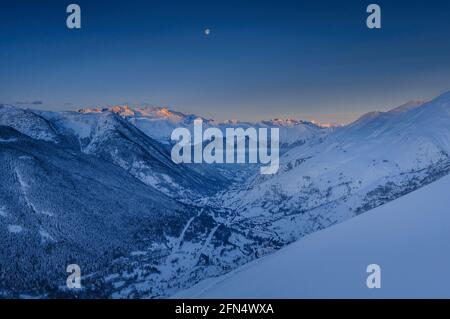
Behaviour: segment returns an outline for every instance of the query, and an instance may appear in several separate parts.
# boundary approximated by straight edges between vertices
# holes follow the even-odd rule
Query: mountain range
[[[0,238],[4,248],[0,252],[0,296],[151,298],[168,297],[209,277],[221,275],[262,256],[269,254],[309,234],[347,220],[411,192],[448,174],[450,166],[450,92],[428,102],[414,101],[387,112],[373,112],[365,115],[353,123],[340,127],[324,127],[308,121],[292,120],[276,120],[253,123],[235,121],[218,123],[204,118],[204,125],[224,129],[228,127],[279,127],[282,149],[278,174],[262,176],[252,165],[175,165],[170,158],[170,134],[175,127],[191,127],[196,115],[187,115],[164,108],[133,108],[122,106],[66,112],[55,112],[25,109],[4,105],[0,106],[0,171],[4,177],[0,187]],[[83,290],[71,291],[65,288],[67,264],[80,264],[83,276]]]

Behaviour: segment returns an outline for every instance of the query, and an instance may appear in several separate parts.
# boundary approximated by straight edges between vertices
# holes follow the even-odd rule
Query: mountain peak
[[[118,105],[108,108],[107,110],[120,115],[124,117],[130,116],[134,116],[135,112],[134,110],[127,105],[122,105],[124,106]]]
[[[115,113],[125,118],[130,117],[144,117],[150,119],[167,119],[178,122],[186,118],[190,118],[190,115],[183,114],[183,113],[170,110],[168,107],[139,106],[131,107],[126,104],[124,105],[115,105],[102,108],[83,108],[78,110],[79,113],[101,113],[110,112]]]
[[[267,121],[264,122],[269,123],[273,125],[282,126],[288,126],[288,127],[304,123],[304,121],[300,121],[292,118],[280,119],[281,118],[277,118]]]

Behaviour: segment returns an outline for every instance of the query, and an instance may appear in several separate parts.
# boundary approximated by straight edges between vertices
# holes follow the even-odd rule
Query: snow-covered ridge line
[[[221,129],[223,132],[228,127],[234,128],[237,127],[247,128],[252,127],[256,128],[271,127],[276,127],[280,129],[280,141],[283,146],[287,147],[296,143],[302,143],[319,135],[323,136],[332,131],[336,127],[328,125],[324,125],[311,121],[291,119],[275,119],[256,122],[251,122],[235,120],[219,121],[204,118],[200,116],[173,111],[165,107],[131,107],[127,105],[118,105],[102,108],[91,108],[81,109],[77,112],[84,114],[94,113],[99,114],[115,113],[119,115],[151,137],[165,144],[170,144],[170,137],[173,130],[180,127],[185,128],[192,129],[195,119],[201,119],[205,128],[214,127]]]
[[[167,107],[152,107],[148,106],[142,107],[137,106],[135,107],[126,104],[97,108],[81,108],[76,112],[85,113],[94,113],[113,112],[125,117],[145,117],[149,119],[165,119],[175,121],[191,121],[200,117],[204,121],[216,125],[256,125],[279,126],[292,126],[300,124],[307,124],[319,127],[330,127],[335,125],[328,123],[321,123],[317,121],[300,120],[292,118],[277,118],[259,121],[241,121],[236,119],[220,121],[209,119],[193,114],[186,114],[178,111],[174,111]]]

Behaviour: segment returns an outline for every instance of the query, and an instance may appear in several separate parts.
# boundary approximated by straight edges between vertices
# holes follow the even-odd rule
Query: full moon
[[[211,31],[209,28],[206,28],[204,31],[204,33],[206,36],[210,35]]]

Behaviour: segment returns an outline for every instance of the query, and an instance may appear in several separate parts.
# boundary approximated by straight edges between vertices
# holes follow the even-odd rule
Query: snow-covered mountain
[[[307,121],[277,120],[252,123],[234,121],[218,123],[204,118],[204,125],[223,129],[227,127],[279,127],[283,150],[280,169],[276,175],[260,175],[247,165],[175,165],[170,158],[170,133],[178,126],[190,128],[197,117],[159,108],[134,109],[122,106],[102,109],[86,109],[75,112],[54,112],[20,109],[10,106],[0,106],[0,169],[5,178],[0,187],[0,239],[10,247],[0,254],[0,286],[4,295],[27,293],[31,295],[66,296],[58,287],[65,285],[66,274],[63,265],[81,262],[86,288],[81,294],[87,297],[98,296],[129,298],[150,297],[166,297],[191,286],[206,278],[223,274],[276,250],[304,236],[354,217],[415,190],[446,175],[450,168],[450,92],[426,103],[413,102],[388,112],[371,113],[344,127],[326,128]],[[27,273],[26,277],[7,277],[5,272],[16,268],[18,276]]]
[[[74,148],[86,154],[94,155],[119,166],[146,184],[172,197],[187,200],[216,191],[226,182],[226,178],[218,174],[208,174],[194,168],[177,165],[171,160],[169,149],[164,145],[145,134],[120,116],[113,112],[51,112],[26,110],[25,112],[33,114],[47,123],[61,142],[61,146]],[[16,120],[25,123],[28,119],[14,115]],[[21,130],[24,134],[28,134],[28,130]],[[2,112],[6,115],[10,112]]]
[[[443,179],[346,222],[315,233],[278,251],[271,255],[255,261],[223,276],[208,279],[185,291],[179,292],[173,298],[369,298],[450,298],[450,291],[448,285],[450,278],[448,271],[450,267],[450,198],[447,194],[450,184],[450,177],[446,175]],[[381,270],[381,289],[369,289],[366,284],[367,276],[367,265],[378,264]]]
[[[351,125],[337,129],[328,136],[313,138],[295,147],[282,156],[282,169],[274,176],[255,175],[246,182],[209,199],[209,204],[215,207],[226,207],[225,213],[214,215],[208,227],[204,229],[207,240],[192,242],[188,238],[197,232],[198,225],[204,217],[194,217],[185,229],[184,235],[179,238],[180,245],[160,269],[162,274],[155,282],[153,278],[144,278],[132,285],[132,290],[149,291],[149,286],[158,287],[158,279],[173,283],[170,288],[165,290],[165,295],[175,292],[183,286],[189,286],[202,278],[223,274],[254,259],[270,253],[304,236],[348,219],[410,192],[447,174],[450,166],[447,156],[447,147],[450,137],[446,125],[440,126],[438,132],[419,131],[409,142],[408,131],[400,141],[396,126],[413,128],[427,125],[433,117],[444,123],[448,117],[448,95],[444,95],[429,103],[388,112],[380,112],[371,117],[365,116]],[[371,137],[364,133],[377,134],[379,127],[383,127],[384,135],[382,140],[378,140],[376,134]],[[117,296],[128,295],[125,288]],[[424,152],[424,148],[431,150],[434,146],[435,152]],[[215,245],[218,240],[222,245]],[[409,145],[404,145],[407,140]]]
[[[167,108],[155,107],[140,107],[132,108],[126,105],[120,105],[104,108],[88,108],[80,109],[79,112],[85,114],[90,114],[94,113],[98,114],[113,113],[117,114],[139,129],[150,137],[164,144],[171,144],[170,137],[172,132],[175,128],[182,127],[192,130],[195,119],[202,119],[205,129],[211,127],[216,127],[220,129],[225,133],[225,128],[241,127],[245,129],[249,127],[261,128],[262,127],[276,127],[280,129],[280,143],[285,147],[296,145],[316,137],[325,135],[331,131],[334,127],[323,127],[312,122],[292,119],[276,119],[258,122],[245,122],[234,120],[224,121],[222,122],[204,118],[196,115],[173,111]]]
[[[193,125],[194,120],[200,117],[191,114],[187,115],[180,112],[171,111],[167,108],[155,107],[138,107],[132,108],[126,105],[119,105],[103,108],[84,108],[79,110],[78,113],[89,114],[108,114],[112,113],[117,114],[139,129],[150,137],[164,144],[170,144],[170,137],[173,130],[178,127],[189,127]],[[207,124],[212,121],[209,120],[202,118],[205,124]]]
[[[336,130],[321,140],[316,139],[292,149],[280,158],[281,166],[277,174],[269,176],[257,176],[242,187],[223,195],[223,205],[231,208],[240,213],[237,221],[256,232],[267,233],[279,240],[289,242],[309,233],[353,217],[414,190],[447,174],[450,166],[450,126],[450,92],[430,102],[399,110],[366,114],[354,123]],[[255,220],[264,227],[256,227]]]
[[[186,206],[146,185],[119,167],[101,159],[54,143],[31,138],[10,127],[0,126],[0,172],[2,179],[0,186],[0,238],[1,242],[0,257],[0,295],[17,296],[24,293],[50,295],[56,292],[58,286],[64,284],[65,268],[72,263],[80,264],[85,274],[107,270],[115,259],[124,254],[158,243],[165,245],[167,236],[177,236],[188,219],[199,211],[198,207]],[[121,264],[117,262],[115,267],[121,268]]]

